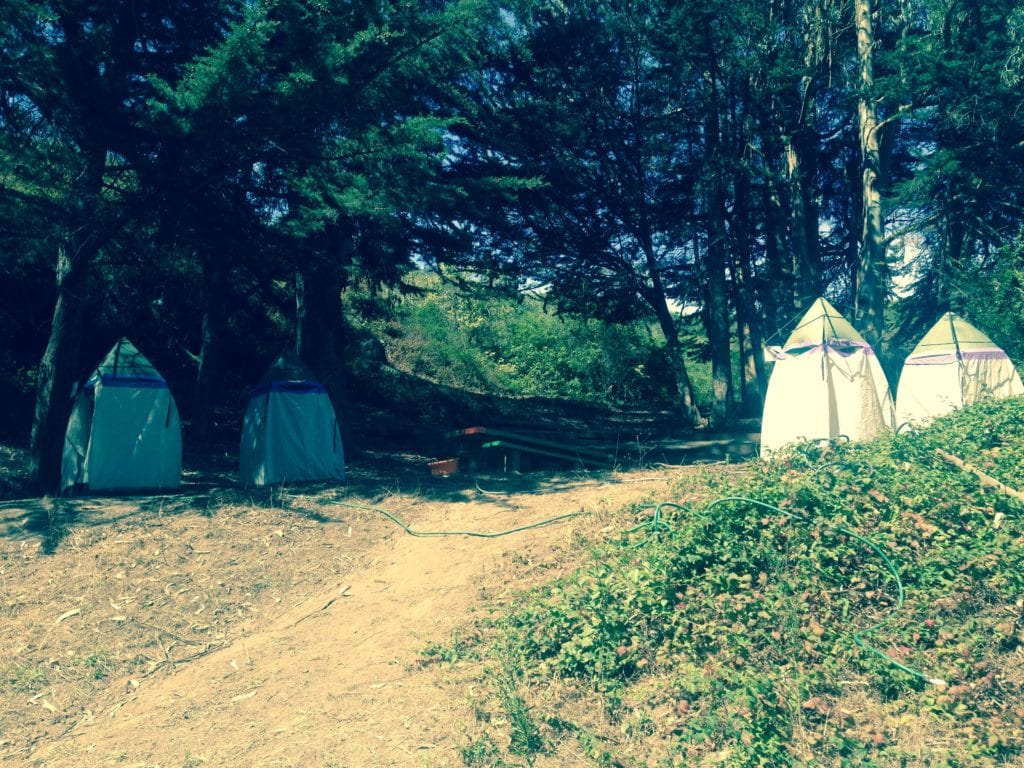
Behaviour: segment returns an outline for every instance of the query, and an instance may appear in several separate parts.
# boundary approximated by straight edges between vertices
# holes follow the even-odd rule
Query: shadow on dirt
[[[398,495],[451,504],[481,502],[502,506],[505,495],[543,493],[590,482],[611,482],[613,469],[747,459],[755,452],[757,435],[743,432],[715,435],[684,428],[670,412],[621,409],[537,398],[513,400],[435,388],[428,398],[404,374],[392,386],[391,410],[365,402],[351,420],[352,451],[348,451],[345,484],[291,484],[249,489],[239,487],[237,467],[238,425],[226,415],[210,440],[198,448],[189,439],[186,425],[183,481],[180,491],[149,496],[122,494],[27,498],[27,452],[0,445],[0,500],[0,527],[0,538],[37,540],[43,554],[54,554],[73,532],[128,521],[148,523],[167,516],[196,515],[211,518],[227,507],[281,508],[321,525],[345,522],[342,502],[374,509]],[[527,435],[549,452],[552,444],[580,453],[597,452],[608,458],[600,467],[535,455],[513,467],[508,454],[497,451],[468,452],[451,434],[484,423],[488,429]],[[460,457],[460,469],[448,477],[431,474],[430,462]]]
[[[186,469],[180,491],[155,495],[96,494],[78,496],[30,498],[0,501],[0,538],[40,541],[40,554],[54,554],[73,532],[128,522],[150,524],[170,516],[191,515],[211,518],[230,507],[276,508],[286,510],[305,520],[326,525],[349,521],[340,504],[351,503],[367,508],[387,506],[389,499],[400,497],[454,504],[485,501],[502,507],[505,495],[544,492],[601,479],[607,472],[532,472],[513,475],[491,474],[471,475],[464,473],[446,477],[431,476],[426,457],[413,454],[365,452],[347,467],[347,478],[344,484],[304,483],[246,489],[237,485],[237,475],[215,461],[206,461],[202,470]]]

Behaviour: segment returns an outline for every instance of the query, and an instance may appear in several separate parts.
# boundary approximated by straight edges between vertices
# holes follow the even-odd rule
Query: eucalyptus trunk
[[[771,116],[765,108],[755,103],[754,107],[757,111],[757,124],[764,147],[765,169],[765,180],[761,190],[762,197],[761,206],[763,216],[765,269],[768,279],[768,287],[761,297],[763,302],[763,315],[767,321],[768,327],[774,330],[786,324],[799,309],[799,302],[796,295],[792,260],[787,254],[785,234],[789,225],[788,207],[786,201],[785,169],[783,143]]]
[[[821,69],[827,48],[826,37],[827,26],[821,5],[816,3],[803,31],[803,71],[799,83],[800,100],[798,113],[794,117],[794,130],[785,140],[787,172],[791,189],[791,231],[798,291],[797,310],[801,312],[822,293],[823,283],[819,236],[819,215],[817,183],[820,151],[817,118],[816,93],[821,76]]]
[[[787,138],[785,142],[786,167],[790,191],[790,240],[792,247],[797,290],[796,304],[798,310],[806,307],[822,293],[821,263],[819,244],[819,219],[815,187],[817,147],[810,131],[801,129],[797,136]]]
[[[751,416],[760,415],[767,386],[767,374],[763,353],[764,335],[762,322],[754,296],[751,257],[753,251],[752,226],[750,219],[750,204],[751,186],[748,174],[742,169],[735,174],[734,188],[735,194],[731,228],[735,245],[732,269],[734,277],[733,285],[736,310],[737,338],[739,346],[742,382],[741,394],[744,414]]]
[[[726,231],[724,219],[723,185],[720,172],[712,168],[706,179],[707,223],[708,230],[707,279],[707,303],[705,319],[711,353],[713,400],[710,415],[710,425],[714,428],[721,428],[727,425],[731,417],[733,394],[732,359],[730,346],[728,287],[726,275]]]
[[[858,59],[860,67],[860,87],[858,91],[858,124],[862,166],[861,171],[862,225],[855,289],[855,320],[858,328],[867,341],[877,348],[882,340],[887,277],[886,252],[880,190],[881,177],[880,125],[874,100],[873,51],[875,39],[871,15],[871,0],[854,0],[854,6]]]

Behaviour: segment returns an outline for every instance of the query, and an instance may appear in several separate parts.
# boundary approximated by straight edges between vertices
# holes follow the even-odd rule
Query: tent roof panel
[[[166,386],[163,377],[146,357],[142,355],[134,344],[126,338],[122,338],[115,345],[99,365],[90,380],[90,384],[100,380],[106,384],[115,383],[123,386],[130,385],[152,387]]]
[[[907,360],[946,354],[955,354],[958,350],[962,352],[987,351],[1001,351],[997,345],[986,335],[962,318],[948,311],[929,329],[910,355]]]
[[[811,305],[787,340],[783,351],[788,352],[838,342],[846,342],[850,346],[867,346],[866,342],[847,319],[843,317],[825,298],[819,298]]]
[[[284,350],[274,361],[257,384],[256,389],[265,391],[269,390],[274,382],[305,382],[313,385],[320,386],[315,376],[296,354],[290,350]]]

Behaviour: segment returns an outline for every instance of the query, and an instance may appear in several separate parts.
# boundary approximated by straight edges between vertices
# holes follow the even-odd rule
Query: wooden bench
[[[530,456],[586,468],[609,468],[613,463],[613,457],[598,450],[512,431],[481,426],[475,426],[447,433],[445,437],[459,441],[459,450],[472,462],[488,453],[504,454],[504,470],[521,471],[523,456]]]

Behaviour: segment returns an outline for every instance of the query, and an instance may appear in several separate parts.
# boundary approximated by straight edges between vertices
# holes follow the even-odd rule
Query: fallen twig
[[[339,594],[329,600],[317,610],[309,612],[298,619],[288,626],[289,629],[297,625],[303,621],[313,616],[324,612],[334,604],[339,597],[345,597],[350,589],[350,585],[345,585],[339,588]]]
[[[80,609],[75,608],[67,611],[57,618],[55,623],[59,624],[66,619],[81,613]]]
[[[935,452],[947,462],[979,478],[983,487],[994,490],[1024,503],[1024,493],[1010,487],[956,456],[940,448],[936,448]]]
[[[172,638],[173,639],[190,645],[197,646],[207,645],[207,642],[194,640],[183,637],[175,633],[161,627],[145,623],[134,619],[134,623],[141,627],[153,630]]]

